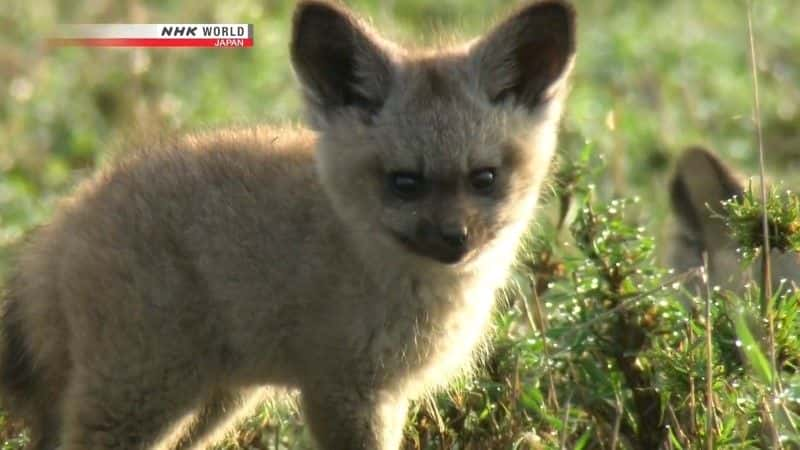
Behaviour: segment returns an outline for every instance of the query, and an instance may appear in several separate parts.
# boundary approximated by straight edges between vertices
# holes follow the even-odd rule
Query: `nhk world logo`
[[[168,48],[249,48],[253,46],[253,24],[76,24],[60,26],[55,35],[47,40],[49,44],[55,46],[110,47],[145,47]]]

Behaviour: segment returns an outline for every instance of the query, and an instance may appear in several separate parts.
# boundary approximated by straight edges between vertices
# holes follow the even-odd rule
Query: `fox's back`
[[[271,234],[284,236],[292,230],[302,231],[311,221],[296,220],[327,207],[314,173],[313,160],[313,134],[299,129],[264,128],[228,130],[185,137],[147,147],[119,160],[77,189],[76,193],[61,209],[52,227],[72,227],[78,241],[89,240],[96,245],[104,244],[121,249],[123,243],[139,243],[149,249],[155,244],[142,241],[144,234],[154,239],[181,236],[186,239],[199,229],[207,227],[227,227],[227,233],[238,233],[244,247],[256,233],[262,239],[269,239]],[[269,229],[282,222],[292,223],[292,227],[279,230]],[[215,244],[212,237],[207,244]]]
[[[297,129],[262,128],[219,132],[185,138],[140,151],[117,162],[77,189],[76,195],[66,201],[51,223],[37,232],[28,245],[29,263],[39,265],[48,260],[49,268],[25,267],[26,260],[21,261],[19,282],[30,320],[42,320],[42,309],[52,308],[53,297],[60,298],[66,323],[60,324],[71,337],[76,333],[106,340],[112,346],[142,345],[152,341],[170,342],[178,353],[200,342],[208,352],[235,364],[241,344],[235,333],[252,333],[251,325],[271,329],[274,348],[287,345],[279,340],[282,326],[287,337],[293,333],[291,314],[301,314],[316,296],[321,281],[336,291],[335,280],[324,280],[324,263],[343,269],[348,263],[347,246],[336,244],[344,237],[320,187],[314,170],[313,133]],[[51,349],[64,337],[44,336],[32,345]],[[72,339],[78,352],[97,352],[97,348],[80,348],[80,343],[96,346],[95,339]],[[30,328],[46,330],[44,323]],[[262,352],[274,355],[267,347]]]

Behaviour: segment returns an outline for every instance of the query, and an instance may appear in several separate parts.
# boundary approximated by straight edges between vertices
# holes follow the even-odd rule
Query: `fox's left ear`
[[[306,99],[312,109],[325,115],[348,108],[369,116],[379,110],[388,94],[393,74],[393,66],[388,53],[375,33],[368,27],[359,21],[340,5],[326,0],[302,0],[295,9],[291,47],[292,64],[304,88]]]
[[[521,9],[498,25],[472,49],[472,56],[478,76],[478,83],[493,103],[500,103],[509,100],[517,105],[532,110],[556,92],[571,69],[575,51],[575,11],[568,2],[557,0],[547,0],[534,3]]]

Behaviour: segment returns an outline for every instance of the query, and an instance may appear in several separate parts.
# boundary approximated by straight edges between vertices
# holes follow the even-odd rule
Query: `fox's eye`
[[[493,186],[496,178],[495,169],[491,168],[485,168],[472,171],[469,176],[472,187],[479,191],[489,191]]]
[[[399,197],[407,200],[411,200],[419,197],[424,193],[425,183],[421,174],[410,172],[393,172],[389,174],[389,184],[393,192]]]

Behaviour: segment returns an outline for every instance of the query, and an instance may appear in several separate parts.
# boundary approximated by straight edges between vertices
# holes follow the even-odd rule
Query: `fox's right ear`
[[[713,217],[709,207],[715,211],[721,211],[721,202],[735,196],[741,197],[744,192],[744,187],[737,174],[710,151],[701,147],[691,147],[684,151],[677,161],[676,168],[670,186],[670,198],[672,210],[684,228],[705,244],[707,251],[728,245],[730,238],[722,220]]]
[[[531,110],[545,102],[563,86],[563,82],[571,70],[576,49],[575,12],[570,4],[562,0],[546,0],[533,3],[519,10],[497,26],[472,49],[473,62],[478,73],[478,83],[493,103],[510,101],[515,105]]]
[[[368,116],[378,111],[387,97],[393,74],[393,65],[387,52],[381,46],[379,40],[370,29],[361,23],[342,7],[323,0],[306,0],[299,3],[294,14],[292,38],[290,47],[293,66],[304,88],[305,97],[313,113],[321,113],[324,117],[347,108],[354,108],[363,115]]]

